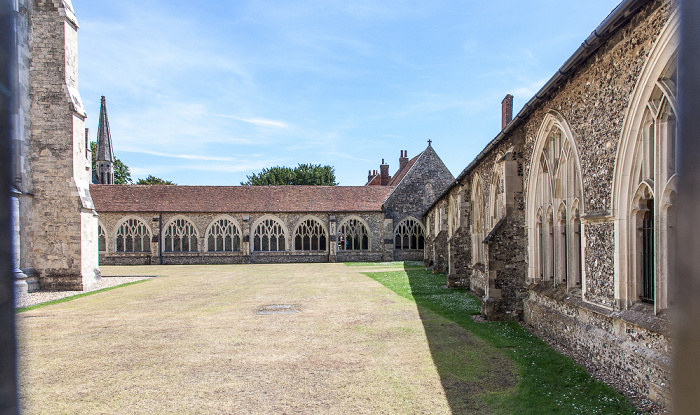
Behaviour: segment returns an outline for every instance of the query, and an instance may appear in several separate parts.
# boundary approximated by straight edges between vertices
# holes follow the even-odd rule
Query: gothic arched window
[[[338,248],[341,250],[369,250],[369,236],[367,228],[363,222],[357,219],[348,219],[341,224],[339,228],[339,237]]]
[[[620,274],[616,276],[616,289],[623,308],[640,301],[653,304],[656,312],[669,307],[673,301],[673,273],[675,253],[675,201],[678,178],[677,93],[678,69],[677,56],[679,20],[677,16],[672,18],[663,30],[651,51],[647,63],[642,70],[625,118],[615,169],[613,184],[613,210],[616,214],[616,224],[619,231],[616,240],[615,261]]]
[[[529,236],[528,240],[530,263],[529,279],[536,280],[552,281],[556,284],[566,284],[567,289],[581,285],[581,225],[578,211],[583,195],[580,167],[575,141],[567,123],[560,114],[550,111],[545,117],[538,133],[530,169],[530,174],[527,205],[528,213],[527,219]]]
[[[116,252],[150,252],[150,232],[146,224],[139,219],[133,218],[124,221],[117,229],[115,249]]]
[[[221,218],[212,223],[207,233],[207,252],[229,252],[240,251],[240,231],[234,222],[226,218]]]
[[[481,180],[478,174],[475,174],[472,181],[472,193],[471,197],[472,201],[472,220],[471,227],[472,251],[472,264],[485,264],[485,250],[483,242],[485,238],[484,200]]]
[[[295,233],[295,243],[294,248],[298,251],[325,251],[327,248],[327,235],[326,231],[319,221],[313,218],[309,218],[302,221],[297,227]]]
[[[106,252],[106,233],[103,226],[100,224],[98,224],[98,252],[102,253]]]
[[[395,229],[394,235],[395,243],[395,249],[401,250],[418,249],[424,249],[424,230],[422,224],[414,218],[407,218],[402,221],[399,224]]]
[[[261,221],[255,229],[253,240],[253,250],[266,252],[275,251],[285,251],[285,233],[284,228],[280,222],[273,218],[269,218]]]
[[[165,229],[164,238],[165,252],[198,252],[197,235],[196,229],[193,224],[184,218],[178,218],[169,223],[169,224]]]

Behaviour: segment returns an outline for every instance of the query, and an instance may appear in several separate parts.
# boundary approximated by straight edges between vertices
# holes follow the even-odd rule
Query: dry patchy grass
[[[251,265],[102,267],[106,275],[161,275],[150,281],[18,314],[21,398],[23,414],[107,414],[160,413],[186,414],[263,413],[392,413],[431,414],[450,413],[455,402],[448,402],[443,382],[434,363],[423,322],[414,302],[394,293],[361,273],[379,268],[339,264],[288,264],[280,265]],[[445,352],[458,350],[454,364],[463,366],[474,379],[473,385],[462,383],[464,399],[463,407],[482,414],[490,409],[480,398],[486,385],[499,391],[513,390],[515,383],[511,361],[452,322],[435,314],[426,319],[429,330],[446,333],[440,344],[431,346]],[[297,306],[298,313],[259,315],[256,310],[271,304],[291,304]],[[492,379],[490,373],[498,373],[499,379]]]

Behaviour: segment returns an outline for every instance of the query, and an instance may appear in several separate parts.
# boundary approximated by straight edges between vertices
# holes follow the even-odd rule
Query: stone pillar
[[[161,237],[162,219],[160,215],[154,215],[152,219],[151,226],[152,233],[151,244],[151,265],[160,264],[161,248]]]
[[[250,251],[251,253],[250,244],[251,227],[250,218],[248,215],[244,215],[242,219],[242,229],[241,250],[241,254],[246,255],[250,258]]]
[[[383,261],[394,261],[394,237],[393,220],[389,218],[385,218],[383,226]]]
[[[18,294],[28,292],[28,285],[26,280],[27,276],[22,271],[20,267],[20,247],[21,243],[20,234],[20,206],[18,197],[19,193],[14,188],[11,191],[12,227],[13,245],[13,271],[15,278],[15,289]]]
[[[329,217],[329,257],[328,261],[332,263],[337,262],[337,251],[338,243],[337,241],[338,237],[336,217],[331,215]]]

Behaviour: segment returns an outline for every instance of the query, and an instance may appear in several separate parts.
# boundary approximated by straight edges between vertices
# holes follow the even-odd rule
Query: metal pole
[[[12,245],[10,191],[12,183],[12,139],[15,126],[13,121],[19,80],[17,67],[18,56],[15,32],[16,28],[14,0],[0,0],[0,187],[2,194],[0,201],[0,414],[19,414],[16,373],[17,373],[15,330],[13,255]]]
[[[696,414],[700,405],[700,315],[700,221],[697,214],[700,203],[700,124],[700,120],[697,116],[700,110],[700,55],[697,51],[700,44],[700,3],[696,0],[682,0],[681,5],[681,43],[679,57],[680,152],[681,156],[678,207],[678,237],[676,262],[677,266],[675,283],[678,313],[675,319],[675,336],[676,340],[673,370],[673,413],[678,414]]]

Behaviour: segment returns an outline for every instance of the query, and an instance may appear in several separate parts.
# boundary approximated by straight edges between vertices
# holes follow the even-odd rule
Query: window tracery
[[[150,231],[145,223],[139,219],[135,218],[131,218],[126,220],[119,226],[117,231],[115,248],[116,252],[150,252]]]
[[[231,252],[240,251],[240,231],[234,222],[224,217],[213,222],[210,227],[207,234],[207,251],[212,252]]]
[[[295,250],[300,251],[325,251],[327,248],[327,235],[325,230],[319,221],[313,218],[309,218],[301,222],[297,227],[295,234]]]
[[[280,222],[273,218],[269,218],[261,221],[257,226],[254,233],[253,244],[253,250],[266,252],[277,251],[285,251],[285,235],[284,228]]]
[[[473,253],[472,258],[472,264],[485,264],[485,248],[483,242],[485,238],[484,200],[481,180],[478,174],[475,174],[472,183],[472,221],[471,225],[472,227],[471,236]]]
[[[534,259],[530,265],[530,279],[544,281],[551,281],[555,284],[564,284],[569,288],[581,286],[582,260],[581,227],[579,213],[579,202],[583,196],[582,182],[577,153],[572,135],[566,123],[558,113],[550,112],[546,116],[537,139],[533,160],[537,160],[531,167],[530,182],[528,196],[528,209],[529,247],[530,257]]]
[[[402,221],[399,224],[395,229],[395,249],[403,250],[416,249],[424,249],[424,230],[422,224],[413,218],[407,218]]]
[[[165,228],[164,237],[164,252],[198,252],[197,235],[196,229],[193,224],[184,218],[179,218],[170,222],[168,226]]]
[[[341,250],[369,250],[369,236],[367,228],[363,222],[357,219],[349,219],[342,223],[339,229],[339,237],[338,248]]]
[[[100,224],[98,224],[98,252],[102,253],[107,251],[106,250],[106,233],[104,227]]]

